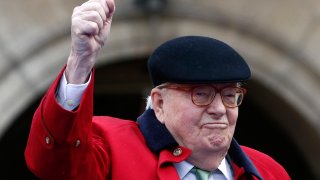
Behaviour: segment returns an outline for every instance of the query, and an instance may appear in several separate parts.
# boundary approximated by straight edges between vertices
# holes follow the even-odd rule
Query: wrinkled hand
[[[68,60],[66,71],[66,76],[68,83],[77,84],[83,83],[87,80],[93,66],[94,66],[97,56],[99,52],[103,46],[110,32],[112,17],[115,10],[114,0],[90,0],[79,6],[74,8],[72,17],[71,34],[72,42],[71,51]]]

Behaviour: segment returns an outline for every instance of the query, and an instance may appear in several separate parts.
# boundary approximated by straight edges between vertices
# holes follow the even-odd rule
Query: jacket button
[[[73,106],[74,105],[74,101],[72,100],[67,100],[67,102],[66,102],[68,106]]]
[[[79,147],[80,145],[80,140],[78,140],[80,139],[76,140],[75,145],[75,147]]]
[[[47,136],[45,139],[46,144],[48,144],[49,146],[50,142],[50,137]]]
[[[180,156],[182,153],[182,149],[181,148],[177,148],[173,151],[173,155],[176,156]]]

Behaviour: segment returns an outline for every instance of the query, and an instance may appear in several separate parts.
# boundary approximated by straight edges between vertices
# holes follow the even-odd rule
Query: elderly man
[[[98,53],[109,33],[113,14],[115,8],[113,0],[91,0],[75,8],[72,17],[72,48],[67,64],[49,89],[35,113],[25,154],[27,165],[33,173],[42,179],[52,179],[56,180],[69,179],[113,179],[117,180],[134,179],[140,180],[211,179],[291,179],[281,165],[265,154],[249,148],[238,145],[233,137],[238,115],[238,109],[247,91],[240,85],[250,78],[250,70],[247,64],[237,52],[225,43],[208,37],[192,36],[180,37],[166,42],[157,48],[149,58],[148,65],[154,87],[151,91],[146,111],[136,121],[130,121],[104,116],[93,116],[93,87],[94,73],[93,69]]]

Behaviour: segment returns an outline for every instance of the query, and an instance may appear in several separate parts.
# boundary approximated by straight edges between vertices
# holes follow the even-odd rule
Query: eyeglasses
[[[230,86],[221,88],[217,88],[213,86],[207,85],[194,86],[190,85],[181,85],[175,84],[167,83],[159,86],[157,87],[161,89],[164,88],[173,89],[191,92],[191,97],[192,101],[195,105],[202,106],[206,106],[210,104],[211,104],[217,93],[219,93],[222,99],[223,104],[227,107],[234,108],[240,106],[243,100],[244,96],[246,92],[246,89],[240,87],[236,87]]]

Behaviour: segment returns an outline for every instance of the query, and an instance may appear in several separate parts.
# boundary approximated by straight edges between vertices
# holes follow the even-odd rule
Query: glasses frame
[[[215,87],[216,86],[206,84],[200,85],[190,85],[180,84],[167,83],[157,86],[157,88],[162,89],[164,88],[173,89],[189,92],[190,92],[190,97],[192,101],[192,103],[198,106],[207,106],[212,103],[217,94],[219,93],[221,97],[222,102],[223,102],[224,106],[231,108],[239,107],[242,104],[244,97],[243,97],[241,101],[238,105],[234,106],[231,106],[225,103],[223,97],[224,96],[221,96],[221,92],[223,89],[230,88],[235,88],[239,89],[243,92],[243,96],[245,96],[245,95],[247,91],[245,88],[237,86],[227,86],[219,88]],[[201,87],[202,86],[207,86],[212,87],[215,91],[215,93],[206,104],[198,104],[194,102],[193,93],[195,88]]]

